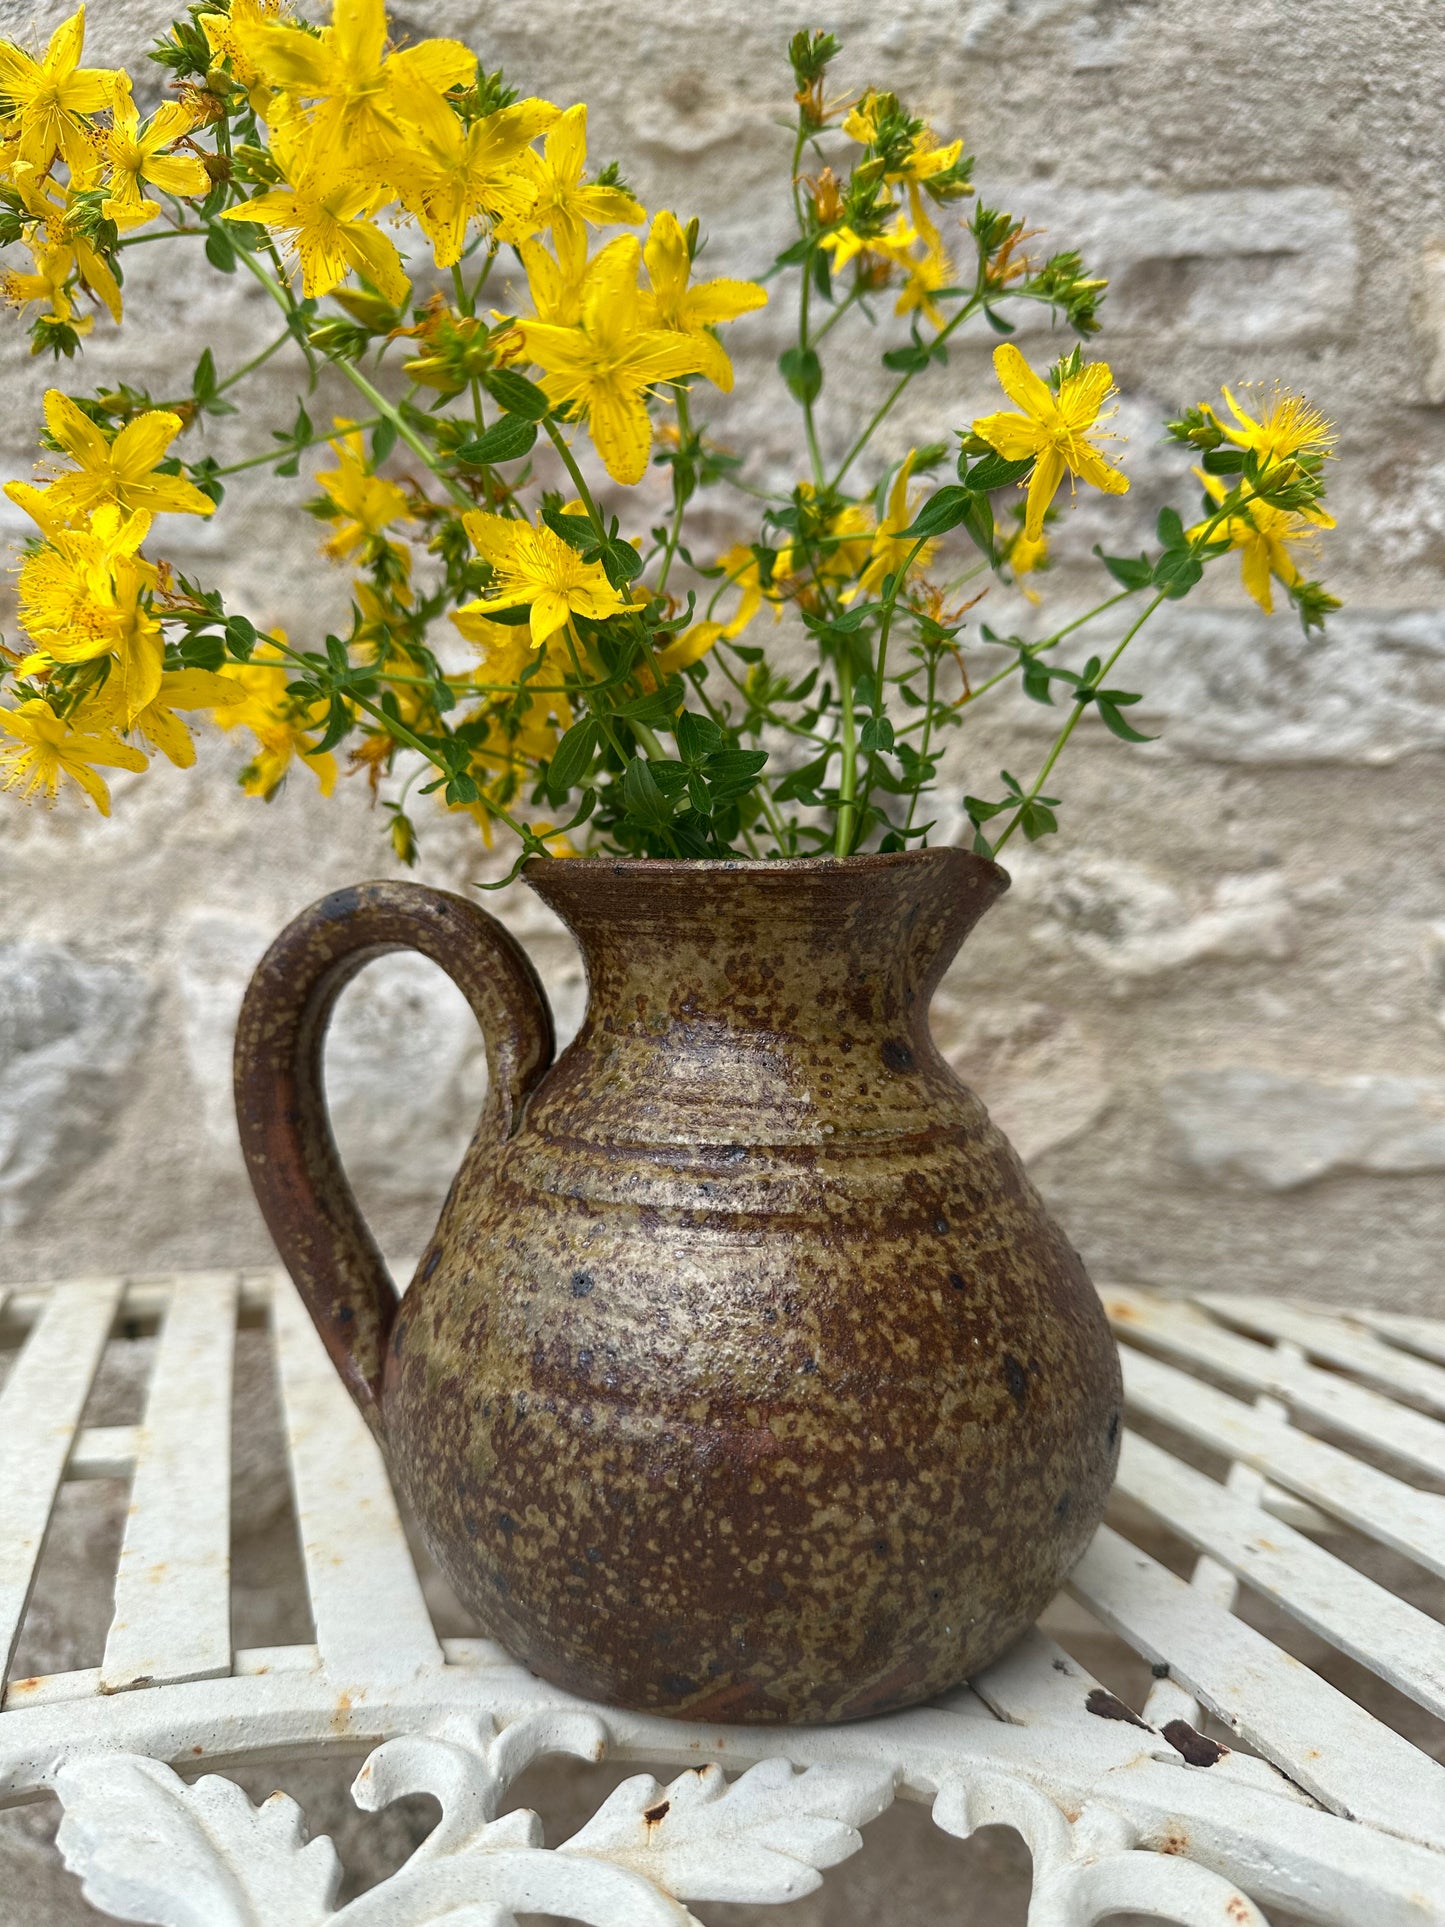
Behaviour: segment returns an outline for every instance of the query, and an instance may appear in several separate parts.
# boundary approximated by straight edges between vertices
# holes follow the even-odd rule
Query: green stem
[[[930,538],[925,535],[915,541],[899,567],[892,574],[889,590],[883,601],[874,683],[872,714],[875,722],[881,722],[886,715],[885,676],[891,626],[898,599],[906,582],[908,572]],[[871,793],[872,755],[867,762],[863,791],[859,801],[860,809],[867,807]]]
[[[659,596],[664,593],[680,538],[687,498],[684,492],[680,469],[675,466],[673,470],[674,511],[665,546],[657,586]],[[693,437],[686,389],[681,383],[673,385],[677,412],[679,435],[679,455]]]
[[[851,854],[854,830],[857,759],[854,702],[854,681],[852,665],[845,654],[840,654],[838,664],[842,735],[841,743],[842,763],[839,786],[839,802],[834,844],[835,855],[841,858]]]
[[[542,425],[560,456],[577,490],[579,497],[599,539],[605,542],[607,533],[604,521],[581,470],[572,453],[570,446],[552,417],[548,415],[543,420]]]
[[[995,858],[1019,826],[1025,806],[1036,799],[1088,705],[1076,702],[1073,712],[1059,733],[1023,804],[1017,810],[994,847]],[[1095,680],[1096,688],[1104,681],[1134,637],[1167,597],[1162,590],[1148,605],[1130,627],[1104,663]]]
[[[392,423],[399,437],[437,478],[460,507],[469,510],[477,506],[440,464],[434,453],[394,407],[350,361],[328,358],[328,362],[368,399],[378,414]],[[267,271],[248,250],[237,248],[238,257],[288,317],[296,315],[299,310],[287,286]],[[280,266],[274,250],[270,249],[273,260]]]
[[[293,455],[315,446],[330,445],[341,439],[344,433],[368,431],[376,426],[378,417],[354,424],[350,430],[315,436],[306,441],[294,442],[220,468],[213,473],[219,478],[266,464],[288,460]]]
[[[246,362],[217,384],[213,392],[217,394],[224,392],[261,366],[283,346],[295,340],[288,328],[263,350]]]
[[[851,467],[920,370],[909,370],[901,376],[847,453],[830,486],[837,490]],[[959,310],[937,333],[931,346],[935,347],[944,342],[960,325],[983,305],[983,293],[976,291]]]
[[[922,738],[920,744],[920,761],[926,761],[930,745],[936,698],[937,674],[941,651],[935,648],[929,651],[927,670],[927,697]],[[904,837],[912,830],[921,788],[916,786],[910,797],[909,804],[903,827]]]

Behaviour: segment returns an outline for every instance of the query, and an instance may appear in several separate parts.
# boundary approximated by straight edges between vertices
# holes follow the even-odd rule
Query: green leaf
[[[912,344],[885,351],[881,357],[883,366],[895,372],[910,374],[920,372],[928,366],[930,357],[928,349],[921,344]]]
[[[543,390],[525,377],[510,369],[497,368],[489,371],[482,377],[485,387],[507,412],[535,422],[541,421],[548,413],[551,405]]]
[[[549,765],[546,782],[548,795],[554,803],[560,803],[577,784],[590,766],[598,738],[598,725],[595,717],[587,717],[571,726],[561,737]]]
[[[180,654],[183,663],[188,667],[214,672],[221,667],[226,658],[225,644],[222,637],[212,634],[189,636],[180,643]]]
[[[891,752],[894,748],[894,731],[892,723],[887,717],[870,716],[865,722],[861,731],[860,746],[864,752]]]
[[[673,811],[666,801],[646,760],[635,756],[628,763],[621,786],[627,816],[649,829],[666,830],[671,823]]]
[[[197,363],[193,376],[192,392],[195,399],[203,404],[215,394],[217,380],[214,359],[211,349],[207,347],[203,351]]]
[[[1160,510],[1156,525],[1157,538],[1166,550],[1178,549],[1186,546],[1186,540],[1181,519],[1178,513],[1171,507],[1166,507]]]
[[[1015,331],[1015,326],[1006,320],[991,307],[985,306],[983,310],[986,319],[995,332],[1005,336],[1012,335]]]
[[[632,543],[618,538],[610,538],[602,548],[601,558],[604,570],[612,587],[619,590],[641,573],[644,563],[642,555]]]
[[[669,727],[685,698],[684,682],[679,674],[668,679],[661,690],[655,690],[619,706],[615,713],[625,719],[635,721],[647,726]]]
[[[1135,590],[1149,585],[1154,579],[1154,567],[1143,554],[1138,558],[1109,556],[1096,544],[1093,551],[1104,564],[1109,573],[1125,588]]]
[[[963,518],[963,525],[974,543],[991,562],[997,562],[997,553],[994,542],[994,519],[991,498],[987,493],[974,493],[970,491],[968,495],[969,507]]]
[[[218,271],[228,274],[234,272],[236,264],[235,249],[229,236],[224,229],[218,226],[208,228],[204,251],[207,259]]]
[[[1046,835],[1057,832],[1057,819],[1053,810],[1046,806],[1040,798],[1022,805],[1019,815],[1020,827],[1028,841],[1034,842]]]
[[[977,492],[989,492],[1021,480],[1033,470],[1035,458],[1031,457],[1010,461],[995,453],[980,458],[965,477],[960,466],[960,478],[968,489]]]
[[[724,741],[724,732],[714,720],[685,710],[676,720],[675,732],[680,754],[687,763],[696,763],[721,748]]]
[[[243,661],[249,661],[257,640],[257,632],[253,624],[244,616],[234,616],[226,622],[226,640],[233,656]]]
[[[1202,456],[1201,466],[1206,473],[1216,475],[1230,475],[1242,473],[1246,458],[1244,449],[1221,447],[1205,451]]]
[[[1166,550],[1153,570],[1153,582],[1171,599],[1180,599],[1202,578],[1203,563],[1185,549]]]
[[[388,417],[378,422],[371,434],[371,450],[373,465],[378,465],[384,462],[395,446],[398,439],[398,427],[394,420]]]
[[[801,403],[812,403],[821,392],[823,384],[823,371],[821,362],[816,352],[810,348],[792,347],[779,358],[779,368],[793,396]]]
[[[482,435],[463,444],[457,451],[458,459],[475,466],[494,465],[520,459],[529,453],[535,444],[538,432],[535,419],[523,414],[506,413],[487,428]]]
[[[1095,698],[1095,706],[1099,715],[1111,732],[1122,741],[1133,743],[1145,743],[1156,739],[1136,730],[1124,720],[1116,706],[1117,698],[1111,700],[1102,694]],[[1138,701],[1138,697],[1130,697],[1129,701]]]
[[[715,804],[735,801],[753,787],[768,758],[767,750],[721,750],[708,757],[705,773]]]
[[[813,801],[818,789],[826,779],[827,767],[835,750],[830,747],[815,759],[786,775],[773,791],[775,802],[802,801],[806,803]]]
[[[971,491],[964,486],[949,484],[939,489],[922,507],[911,526],[902,532],[902,539],[940,535],[965,522],[975,504]]]

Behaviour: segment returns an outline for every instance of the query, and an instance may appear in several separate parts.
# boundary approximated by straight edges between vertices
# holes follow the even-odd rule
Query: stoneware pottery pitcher
[[[573,931],[586,961],[591,999],[580,1035],[555,1062],[549,1007],[523,950],[491,916],[463,898],[404,883],[369,883],[328,896],[292,922],[258,967],[240,1017],[236,1062],[241,1135],[253,1185],[278,1248],[447,1577],[487,1630],[541,1676],[593,1699],[697,1719],[833,1721],[872,1715],[937,1695],[993,1660],[1036,1617],[1085,1548],[1102,1514],[1117,1459],[1122,1387],[1100,1300],[1005,1140],[939,1056],[927,1024],[931,992],[969,929],[1007,884],[1005,872],[977,855],[942,848],[837,861],[533,860],[525,880]],[[466,993],[485,1034],[491,1091],[416,1277],[398,1299],[340,1168],[323,1103],[322,1036],[339,990],[368,959],[409,946],[437,962]]]

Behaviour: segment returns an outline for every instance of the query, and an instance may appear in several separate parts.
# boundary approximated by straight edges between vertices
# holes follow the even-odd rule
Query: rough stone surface
[[[0,1229],[20,1227],[63,1195],[71,1179],[105,1151],[114,1117],[128,1095],[123,1081],[142,1042],[151,993],[145,978],[124,967],[88,963],[65,947],[20,941],[0,945],[0,983],[5,987],[0,1009]]]
[[[1270,1192],[1294,1189],[1337,1171],[1413,1175],[1445,1170],[1445,1078],[1359,1076],[1331,1084],[1308,1078],[1254,1070],[1226,1069],[1188,1073],[1170,1081],[1164,1088],[1165,1110],[1180,1136],[1186,1161],[1211,1178],[1241,1181]]]
[[[1096,1277],[1438,1308],[1445,1196],[1438,1172],[1368,1164],[1396,1127],[1351,1082],[1445,1079],[1445,178],[1437,138],[1445,44],[1419,0],[834,0],[816,19],[848,42],[839,87],[896,83],[980,155],[984,194],[1089,243],[1118,278],[1100,344],[1122,388],[1123,461],[1135,480],[1122,506],[1083,494],[1064,523],[1038,615],[995,597],[978,613],[1028,636],[1088,605],[1082,563],[1092,542],[1127,553],[1170,496],[1187,507],[1176,458],[1155,441],[1160,411],[1249,379],[1304,384],[1341,424],[1326,573],[1349,606],[1322,644],[1253,612],[1230,574],[1143,636],[1123,665],[1158,742],[1129,750],[1087,724],[1069,745],[1062,832],[972,938],[935,1011],[935,1032],[1032,1159],[1032,1174]],[[96,1116],[63,1189],[26,1192],[27,1221],[9,1228],[0,1276],[66,1275],[93,1266],[266,1262],[269,1247],[229,1139],[216,1073],[235,1019],[180,978],[199,919],[266,935],[325,889],[396,870],[357,783],[327,804],[302,779],[267,809],[234,792],[231,741],[210,741],[197,768],[115,783],[111,822],[0,809],[0,942],[56,946],[88,968],[118,968],[146,988],[150,1014],[107,1119]],[[702,0],[684,10],[621,0],[601,24],[584,0],[443,0],[411,11],[415,32],[459,32],[522,87],[590,102],[593,152],[616,157],[645,200],[702,215],[713,273],[754,270],[786,229],[779,40],[808,16]],[[344,610],[345,579],[325,573],[304,485],[238,475],[223,513],[208,524],[170,518],[163,550],[237,604],[313,640]],[[224,372],[267,338],[262,293],[137,250],[124,330],[98,323],[82,364],[64,364],[63,385],[148,380],[164,393],[206,340]],[[1236,1109],[1226,1167],[1200,1168],[1165,1106],[1179,1079],[1245,1074],[1325,1087],[1330,1117],[1367,1118],[1357,1149],[1285,1191],[1249,1178]],[[364,1173],[361,1190],[388,1250],[415,1253],[428,1235],[452,1172],[403,1149],[404,1134],[460,1142],[478,1100],[456,1061],[434,1062],[436,1109],[393,1124],[398,1162],[410,1161],[391,1193]],[[782,314],[765,314],[733,330],[738,387],[711,417],[767,485],[796,473],[794,422],[770,368],[788,338]],[[879,464],[997,402],[982,330],[913,390]],[[1023,704],[959,740],[945,801],[1036,767],[1050,712]],[[30,359],[21,327],[0,326],[0,471],[30,474],[41,390],[57,377]],[[485,900],[521,937],[573,1030],[582,1004],[577,951],[540,904],[515,889]],[[139,55],[172,12],[164,0],[91,0],[87,60],[127,62],[157,88]],[[823,402],[822,434],[830,458],[880,389],[873,342],[839,327],[846,365]],[[247,420],[207,429],[223,461],[293,416],[298,380],[281,356],[246,390]],[[461,890],[496,869],[464,823],[427,828],[420,875]],[[0,1888],[37,1927],[92,1918],[72,1893],[0,1859]],[[406,1056],[384,1022],[369,1023],[381,1101],[395,1120]],[[70,0],[0,0],[0,33],[44,36]],[[273,1569],[257,1554],[248,1593],[256,1635],[285,1624]],[[904,1841],[878,1891],[909,1927],[917,1840]],[[731,498],[708,509],[700,549],[753,532]],[[665,477],[649,478],[635,525],[648,527],[664,501]],[[415,1030],[466,1056],[447,1019],[427,1017]],[[1245,947],[1196,947],[1216,916]],[[1001,1927],[1010,1914],[991,1886],[975,1916]],[[1117,889],[1117,924],[1077,913]],[[318,420],[347,403],[326,387],[309,405]]]

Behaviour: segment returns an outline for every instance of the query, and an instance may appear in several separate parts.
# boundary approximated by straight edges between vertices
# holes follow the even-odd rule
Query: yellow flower
[[[164,672],[155,697],[130,720],[129,727],[177,767],[188,768],[195,764],[196,754],[192,733],[176,712],[230,709],[246,702],[245,693],[231,677],[192,668]]]
[[[483,616],[499,611],[529,606],[531,644],[539,649],[577,613],[599,622],[629,606],[609,581],[600,562],[586,562],[550,528],[475,510],[462,518],[477,552],[492,565],[494,576],[489,592],[458,609],[458,616]]]
[[[813,500],[816,492],[812,484],[804,482],[798,486],[802,504],[810,510],[809,536],[819,549],[811,570],[821,579],[848,580],[867,565],[873,518],[863,503],[849,503],[837,508],[825,519],[819,515]],[[775,584],[799,573],[804,566],[803,545],[797,550],[791,542],[779,551],[774,565],[773,580]]]
[[[954,271],[950,256],[940,247],[929,246],[921,257],[910,257],[907,263],[907,278],[895,306],[895,314],[902,315],[915,311],[921,312],[937,329],[945,325],[946,317],[934,298],[938,291],[952,284]]]
[[[286,693],[293,672],[275,647],[262,645],[248,664],[225,664],[219,675],[236,683],[242,692],[241,702],[217,710],[215,721],[225,731],[242,725],[250,730],[258,743],[257,757],[242,771],[241,784],[245,793],[269,800],[279,788],[293,760],[299,756],[314,773],[323,796],[331,796],[338,775],[335,760],[329,752],[315,753],[312,736],[325,720],[313,713],[315,708]]]
[[[370,473],[362,432],[345,418],[334,418],[334,425],[341,435],[335,445],[339,464],[335,470],[318,471],[316,481],[342,514],[323,550],[332,560],[343,561],[372,539],[382,537],[390,523],[410,519],[409,504],[404,490],[395,482]]]
[[[111,731],[93,732],[73,729],[56,716],[49,702],[33,698],[12,709],[0,709],[0,745],[1,789],[17,789],[27,802],[41,793],[53,805],[63,777],[75,782],[107,817],[110,813],[109,791],[95,766],[143,770],[148,764],[143,753],[124,744]]]
[[[915,545],[901,534],[914,520],[917,504],[909,505],[908,490],[917,451],[911,450],[900,466],[890,489],[886,513],[873,535],[868,563],[855,586],[843,595],[844,602],[852,602],[860,593],[869,596],[881,590],[885,578],[900,569]],[[920,573],[927,567],[936,547],[936,543],[925,543],[912,564],[913,571]]]
[[[247,91],[251,106],[264,120],[272,91],[246,50],[251,38],[261,26],[278,23],[282,14],[282,0],[232,0],[226,13],[206,12],[197,15],[197,23],[204,31],[215,63],[228,62],[233,78]]]
[[[582,294],[579,325],[568,327],[533,319],[517,323],[527,357],[546,371],[542,385],[552,404],[567,403],[586,415],[588,431],[611,477],[625,484],[636,484],[646,470],[653,430],[644,399],[656,384],[699,371],[701,362],[695,338],[650,325],[636,284],[641,252],[637,240],[629,235],[610,243],[590,264]]]
[[[580,103],[560,114],[547,133],[541,156],[529,150],[520,158],[536,190],[531,216],[537,227],[548,226],[558,239],[586,247],[584,223],[594,226],[639,224],[646,219],[646,212],[630,193],[618,187],[585,183],[587,107]]]
[[[117,76],[112,101],[112,126],[104,150],[110,168],[109,195],[102,205],[102,213],[123,229],[138,225],[159,214],[159,204],[142,196],[143,181],[173,195],[204,195],[210,184],[204,165],[197,156],[167,155],[160,151],[189,131],[195,122],[189,110],[177,102],[162,103],[142,133],[128,75]]]
[[[278,229],[284,232],[301,268],[305,298],[318,298],[333,291],[354,269],[396,307],[405,302],[411,286],[394,243],[368,218],[387,199],[387,189],[341,175],[323,159],[326,151],[318,122],[310,131],[274,129],[271,149],[291,185],[269,191],[226,211],[224,218]]]
[[[588,274],[585,231],[576,237],[559,232],[553,234],[555,257],[538,238],[529,238],[519,244],[518,249],[527,277],[536,320],[559,327],[574,327],[580,324],[583,292]]]
[[[840,272],[852,262],[858,261],[859,272],[871,286],[886,285],[893,267],[901,267],[911,272],[914,266],[912,251],[919,240],[919,231],[900,214],[881,233],[861,236],[852,226],[844,225],[823,236],[819,245],[831,254],[833,271]]]
[[[673,213],[664,210],[655,215],[643,253],[652,292],[650,301],[644,298],[641,311],[652,326],[684,335],[697,355],[697,371],[725,393],[733,387],[733,369],[727,355],[711,329],[767,304],[766,290],[754,283],[721,277],[691,285],[691,262],[686,235]]]
[[[74,174],[82,177],[94,161],[82,117],[108,108],[115,76],[111,71],[78,67],[85,34],[85,10],[83,6],[54,30],[43,58],[39,63],[10,42],[0,42],[0,94],[18,115],[17,161],[44,174],[59,152]]]
[[[215,504],[184,477],[153,473],[183,425],[179,416],[164,410],[147,411],[131,420],[111,441],[70,398],[52,388],[44,398],[45,419],[51,436],[77,464],[76,472],[64,474],[43,489],[24,483],[8,483],[3,491],[46,530],[82,521],[93,510],[111,503],[130,512],[212,514]]]
[[[241,56],[266,83],[297,99],[320,101],[314,123],[322,158],[350,165],[379,156],[393,142],[398,130],[395,96],[399,83],[420,81],[439,93],[471,83],[476,71],[476,55],[455,40],[431,39],[388,55],[384,0],[337,0],[330,24],[316,35],[297,25],[261,19],[232,20],[232,39]]]
[[[518,163],[529,143],[555,121],[559,111],[549,102],[528,98],[465,126],[444,96],[425,84],[406,79],[393,90],[397,111],[405,123],[405,135],[389,150],[382,166],[387,180],[432,243],[437,267],[450,267],[461,259],[472,219],[489,220],[500,238],[515,242],[537,231],[532,214],[537,186]]]
[[[664,679],[701,660],[714,646],[719,639],[729,633],[729,627],[718,622],[705,620],[693,624],[656,653],[656,663]]]
[[[1087,436],[1099,421],[1099,410],[1111,392],[1111,369],[1104,363],[1089,363],[1061,380],[1057,394],[1029,367],[1019,349],[1005,342],[994,351],[994,367],[1001,386],[1023,413],[997,413],[974,421],[973,430],[1006,460],[1037,459],[1028,486],[1025,536],[1036,541],[1042,533],[1044,515],[1067,472],[1110,494],[1127,492],[1128,478],[1109,464]]]
[[[23,625],[41,653],[20,664],[21,674],[56,663],[82,662],[109,655],[117,658],[106,687],[118,705],[120,722],[127,723],[154,697],[162,676],[163,642],[160,628],[140,598],[156,583],[156,569],[137,554],[152,519],[145,513],[128,516],[111,504],[93,513],[88,530],[59,529],[26,557],[19,574],[19,612]]]
[[[730,640],[743,633],[761,606],[766,594],[761,583],[758,559],[749,545],[737,544],[718,556],[716,566],[726,571],[725,586],[736,586],[740,593],[738,605],[731,620],[722,628],[721,634]],[[774,607],[774,621],[781,620],[781,609]]]
[[[1205,410],[1234,445],[1254,451],[1269,465],[1303,454],[1324,454],[1336,438],[1331,422],[1305,398],[1276,388],[1255,417],[1242,408],[1227,387],[1222,392],[1235,422],[1233,427],[1220,420],[1212,409]]]
[[[81,282],[104,302],[113,320],[119,323],[122,317],[122,300],[119,286],[112,271],[88,240],[68,228],[68,210],[65,202],[53,198],[44,191],[46,184],[34,172],[21,170],[13,184],[27,212],[40,226],[27,244],[38,257],[41,246],[71,257]],[[79,333],[88,332],[92,318],[86,317],[72,322]]]
[[[1213,528],[1212,539],[1227,537],[1233,547],[1241,550],[1241,578],[1245,589],[1265,613],[1273,613],[1272,576],[1289,588],[1303,579],[1289,548],[1312,544],[1316,527],[1333,528],[1334,520],[1324,510],[1287,511],[1260,500],[1247,500],[1223,525]],[[1217,502],[1225,500],[1230,490],[1220,478],[1195,470],[1208,495]],[[1202,523],[1189,532],[1192,537],[1202,534],[1209,525]]]
[[[69,246],[49,246],[37,236],[27,244],[34,260],[34,273],[6,270],[0,274],[0,292],[15,308],[22,308],[36,300],[46,301],[56,319],[71,323],[79,333],[87,333],[93,324],[90,316],[75,317],[68,286],[69,280],[75,268],[75,253]]]

